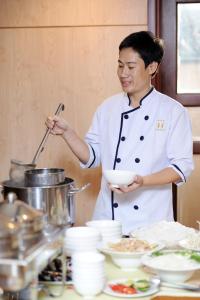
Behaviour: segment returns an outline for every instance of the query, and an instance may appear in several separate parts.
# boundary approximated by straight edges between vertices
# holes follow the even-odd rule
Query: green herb
[[[132,279],[128,279],[128,280],[124,282],[124,285],[129,287],[133,287],[134,285],[133,280]]]
[[[152,256],[160,256],[165,254],[161,251],[156,251],[152,253]]]
[[[193,252],[190,257],[192,259],[200,263],[200,254],[199,254],[195,252]]]
[[[179,250],[174,252],[175,254],[184,256],[190,259],[192,259],[199,263],[200,263],[200,254],[194,251],[188,250]],[[151,255],[156,257],[157,256],[165,255],[170,254],[170,252],[156,251],[151,254]]]
[[[185,250],[181,251],[177,251],[176,253],[187,257],[190,259],[196,260],[195,261],[200,263],[200,254],[198,254],[198,253],[194,251],[187,250],[183,251]]]
[[[150,288],[150,284],[149,280],[145,279],[140,279],[135,281],[131,279],[128,279],[122,284],[127,287],[134,288],[139,291],[144,292],[145,292]]]
[[[174,253],[182,255],[183,256],[190,256],[191,255],[191,251],[189,250],[179,250],[181,251],[177,251]]]
[[[150,288],[150,284],[148,280],[144,279],[140,279],[142,280],[136,280],[138,281],[134,282],[134,287],[138,290],[144,292],[145,292]]]

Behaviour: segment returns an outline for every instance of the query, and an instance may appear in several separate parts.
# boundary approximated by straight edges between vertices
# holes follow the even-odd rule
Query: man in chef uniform
[[[124,234],[129,234],[133,229],[151,224],[162,220],[173,221],[172,194],[172,183],[180,184],[185,182],[193,169],[192,148],[192,138],[191,125],[187,111],[179,102],[159,92],[152,86],[151,81],[157,71],[164,53],[162,41],[145,30],[128,35],[119,45],[118,75],[123,92],[107,99],[98,107],[89,130],[85,136],[85,140],[81,139],[63,118],[56,116],[47,118],[46,125],[51,129],[51,133],[61,135],[73,152],[79,159],[83,168],[93,168],[101,165],[103,170],[109,169],[124,170],[133,170],[137,175],[131,185],[114,188],[106,182],[103,176],[101,182],[101,187],[94,212],[93,219],[115,219],[121,221]]]

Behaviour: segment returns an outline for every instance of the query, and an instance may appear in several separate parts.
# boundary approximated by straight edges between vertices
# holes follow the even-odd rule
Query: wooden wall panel
[[[196,221],[198,220],[200,221],[199,197],[200,193],[199,175],[200,163],[200,155],[194,155],[194,157],[195,169],[185,185],[180,186],[178,189],[178,204],[179,208],[178,213],[178,220],[186,226],[195,227],[193,228],[199,229],[199,227]]]
[[[140,25],[146,25],[147,21],[147,0],[55,0],[0,0],[0,27],[23,27],[56,26],[83,26],[92,25],[94,26],[101,25],[105,26],[110,25],[131,25],[135,24]]]
[[[27,162],[31,161],[46,129],[44,123],[47,115],[53,114],[59,102],[64,102],[66,109],[62,114],[77,131],[83,137],[89,126],[96,107],[108,96],[121,90],[116,73],[118,54],[118,46],[122,39],[131,32],[147,29],[146,13],[147,9],[146,1],[116,1],[111,15],[111,1],[82,1],[78,0],[68,1],[7,1],[1,0],[0,18],[1,26],[15,26],[11,28],[0,28],[0,101],[1,105],[0,116],[0,181],[7,179],[10,165],[10,158],[16,158]],[[91,181],[91,187],[86,191],[76,195],[77,209],[77,224],[84,224],[91,216],[99,188],[101,169],[85,170],[80,169],[79,164],[67,147],[62,139],[50,136],[44,151],[38,161],[38,167],[65,167],[67,177],[74,178],[77,187]],[[67,21],[74,22],[72,27],[63,26],[59,27],[54,27]],[[64,11],[68,12],[73,9],[77,14],[70,18]],[[80,24],[88,24],[94,22],[104,26],[80,26]],[[116,23],[116,26],[109,26],[105,23]],[[95,9],[99,16],[94,14]],[[138,20],[138,12],[141,20]],[[58,16],[63,13],[63,17]]]
[[[191,176],[188,180],[186,184],[183,185],[178,188],[178,220],[185,225],[193,227],[198,229],[198,225],[195,220],[200,220],[200,203],[199,199],[200,191],[200,184],[199,186],[200,178],[200,172],[199,174],[200,166],[200,155],[194,155],[194,166],[195,168]],[[187,107],[192,123],[193,139],[196,141],[200,141],[200,128],[199,123],[200,111],[200,107]]]

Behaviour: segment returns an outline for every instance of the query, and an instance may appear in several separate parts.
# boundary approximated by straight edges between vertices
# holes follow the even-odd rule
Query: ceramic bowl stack
[[[98,230],[100,232],[103,244],[105,242],[109,242],[113,240],[117,240],[121,238],[122,234],[122,226],[120,221],[114,220],[92,220],[94,221],[89,221],[85,224],[90,228],[94,228]]]
[[[79,226],[81,227],[72,227],[66,230],[64,240],[64,251],[65,255],[70,256],[74,253],[76,252],[97,251],[98,246],[101,238],[99,231],[95,228],[83,227]]]
[[[77,252],[72,255],[72,278],[75,289],[79,294],[88,299],[98,294],[102,291],[104,287],[106,282],[104,266],[105,257],[101,254],[96,252]]]

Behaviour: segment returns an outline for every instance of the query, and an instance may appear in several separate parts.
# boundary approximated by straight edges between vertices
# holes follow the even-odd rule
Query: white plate
[[[188,234],[192,234],[196,233],[194,228],[187,227],[178,222],[175,222],[161,221],[145,227],[138,228],[130,232],[130,236],[141,239],[149,240],[153,240],[155,241],[164,243],[168,248],[173,248],[177,246],[180,240],[187,238]]]
[[[122,278],[124,279],[118,279],[112,280],[107,283],[105,289],[102,291],[106,294],[116,297],[130,298],[134,298],[145,297],[156,293],[160,290],[159,289],[160,280],[156,278],[150,280],[150,289],[149,287],[148,291],[144,292],[139,291],[135,294],[125,294],[113,291],[109,286],[111,284],[117,284],[125,282],[129,279],[125,278]]]

